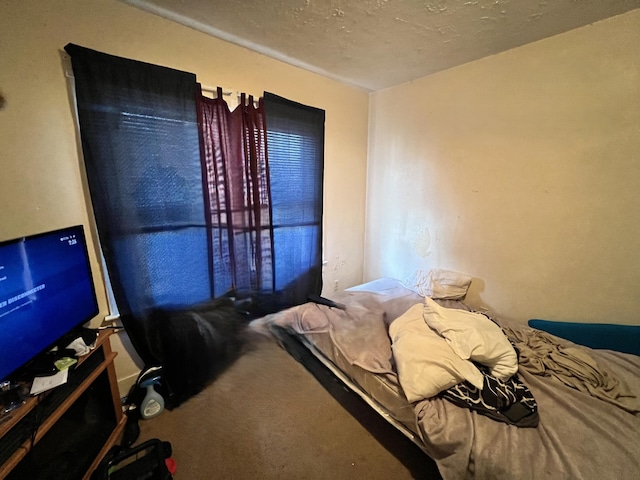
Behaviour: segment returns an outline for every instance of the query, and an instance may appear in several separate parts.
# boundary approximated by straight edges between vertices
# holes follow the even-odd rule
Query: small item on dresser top
[[[65,369],[53,375],[42,377],[35,377],[31,386],[30,395],[37,395],[43,392],[64,384],[68,381],[68,377],[69,369]]]
[[[77,359],[69,357],[62,357],[54,362],[55,367],[60,371],[66,370],[67,369],[71,367],[77,363]]]
[[[3,414],[7,414],[24,403],[27,395],[27,388],[23,384],[10,381],[2,381],[0,384],[0,425],[7,417]]]
[[[66,339],[65,343],[68,342],[66,345],[66,349],[70,349],[74,351],[76,356],[80,357],[89,353],[95,346],[97,339],[97,329],[82,328],[79,332],[74,332],[73,335],[65,337]]]

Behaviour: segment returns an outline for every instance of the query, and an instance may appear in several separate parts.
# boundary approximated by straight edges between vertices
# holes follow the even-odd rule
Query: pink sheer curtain
[[[265,119],[262,97],[257,108],[254,104],[253,97],[242,94],[240,104],[232,113],[223,98],[222,89],[218,88],[215,100],[198,94],[198,120],[200,132],[206,218],[209,224],[210,268],[213,277],[212,298],[232,291],[244,298],[256,294],[271,294],[274,288],[273,257],[273,232],[271,218],[271,199],[269,182]]]

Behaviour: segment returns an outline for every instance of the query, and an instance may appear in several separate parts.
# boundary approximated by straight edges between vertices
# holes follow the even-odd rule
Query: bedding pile
[[[460,309],[445,308],[427,297],[423,304],[416,304],[390,324],[389,331],[399,381],[408,400],[414,402],[439,395],[460,407],[469,408],[492,419],[521,427],[534,427],[538,425],[537,403],[530,391],[517,375],[518,361],[515,350],[499,326],[481,314]]]
[[[568,343],[545,332],[527,327],[516,329],[507,326],[505,329],[512,340],[517,346],[520,352],[520,366],[533,374],[553,379],[567,386],[588,394],[625,410],[632,414],[640,413],[640,399],[632,393],[628,385],[610,374],[608,370],[601,368],[586,348]]]
[[[566,479],[637,478],[640,465],[640,357],[619,352],[590,349],[519,324],[474,313],[458,299],[426,299],[393,279],[381,279],[348,290],[331,299],[346,305],[345,311],[311,303],[289,309],[256,321],[257,326],[279,326],[298,336],[314,355],[326,360],[336,375],[349,379],[351,387],[371,400],[384,417],[413,439],[437,464],[443,479],[485,478],[498,479],[551,478]],[[468,324],[478,327],[469,331]]]

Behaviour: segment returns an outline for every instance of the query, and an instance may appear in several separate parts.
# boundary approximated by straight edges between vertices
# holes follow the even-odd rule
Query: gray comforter
[[[496,421],[465,408],[461,408],[438,396],[414,402],[415,423],[411,428],[420,439],[422,447],[437,463],[444,479],[638,479],[640,475],[640,357],[606,350],[593,350],[519,324],[497,321],[520,352],[519,375],[535,397],[540,420],[537,428],[520,428]],[[329,335],[333,344],[351,364],[377,375],[393,376],[395,371],[390,339],[387,333],[389,324],[422,298],[398,286],[373,293],[365,290],[346,292],[334,299],[348,306],[345,311],[314,304],[305,304],[262,319],[261,323],[273,323],[305,336],[313,341],[320,335]],[[449,301],[442,304],[447,307],[466,308],[462,303]]]
[[[640,393],[640,357],[611,351],[595,351],[551,336],[554,344],[564,351],[565,363],[574,364],[568,370],[566,366],[542,370],[527,363],[520,364],[519,375],[532,392],[537,402],[540,421],[536,429],[523,429],[495,422],[487,418],[463,409],[457,409],[441,398],[426,399],[415,404],[417,423],[427,451],[437,462],[444,478],[537,479],[543,478],[564,479],[640,479],[640,417],[638,413]],[[528,334],[536,336],[538,332],[527,327],[509,326],[508,332],[516,333],[519,339]],[[590,371],[582,377],[579,366],[586,357],[590,365],[597,365],[597,373]],[[595,374],[604,381],[600,384],[591,376]]]

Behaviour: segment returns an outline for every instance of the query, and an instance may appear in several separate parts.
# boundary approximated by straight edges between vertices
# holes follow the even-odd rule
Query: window
[[[122,316],[140,317],[151,307],[190,305],[211,298],[211,282],[216,268],[210,269],[197,118],[195,102],[197,86],[194,74],[112,56],[69,44],[66,49],[72,58],[84,156],[97,226],[116,301]],[[266,115],[275,263],[275,295],[273,299],[258,298],[268,304],[267,310],[305,302],[310,293],[320,293],[322,288],[322,216],[324,133],[325,112],[265,92],[264,101]]]

